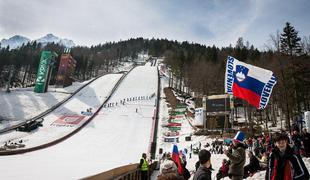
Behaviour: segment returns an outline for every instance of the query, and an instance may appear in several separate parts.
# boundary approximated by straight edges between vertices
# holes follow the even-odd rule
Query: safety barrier
[[[156,144],[157,138],[158,125],[159,117],[159,113],[160,103],[159,105],[160,99],[160,91],[161,87],[160,80],[159,71],[157,68],[157,75],[158,79],[157,86],[157,98],[155,107],[156,107],[154,115],[153,123],[152,128],[153,131],[151,137],[153,137],[151,144],[151,149],[150,153],[151,155],[151,159],[155,159],[156,150],[157,142]]]
[[[87,177],[82,179],[83,180],[139,180],[141,179],[141,175],[140,171],[138,167],[138,163],[135,164],[127,165],[115,168],[105,172],[92,176]],[[151,176],[157,165],[157,161],[154,161],[149,167],[149,176]]]

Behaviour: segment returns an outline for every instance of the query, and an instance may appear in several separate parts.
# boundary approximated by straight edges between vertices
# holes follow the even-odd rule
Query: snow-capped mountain
[[[1,47],[5,47],[9,46],[11,48],[9,49],[14,49],[22,45],[23,44],[25,44],[31,41],[31,40],[25,37],[18,35],[16,35],[8,39],[3,39],[0,41],[1,45]]]
[[[67,47],[71,47],[75,46],[74,42],[71,40],[66,39],[62,39],[53,35],[54,34],[47,34],[47,35],[36,40],[37,42],[42,44],[44,46],[48,43],[54,42],[54,43],[63,45],[63,46]]]
[[[53,35],[54,34],[47,34],[47,35],[38,39],[32,41],[36,41],[44,46],[48,44],[53,42],[57,44],[60,44],[66,47],[71,47],[75,46],[75,43],[71,40],[67,39],[63,39]],[[1,43],[1,47],[5,47],[9,46],[11,50],[19,47],[23,45],[21,44],[25,44],[31,41],[31,40],[25,37],[18,35],[16,35],[8,39],[2,39],[0,43]]]

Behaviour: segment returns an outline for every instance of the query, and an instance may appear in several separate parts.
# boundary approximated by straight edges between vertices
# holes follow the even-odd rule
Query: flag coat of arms
[[[227,61],[226,67],[225,82],[225,92],[239,98],[246,100],[250,104],[259,109],[264,109],[267,105],[272,92],[272,90],[277,81],[277,80],[272,71],[268,70],[242,62],[234,58],[235,57],[228,56]]]

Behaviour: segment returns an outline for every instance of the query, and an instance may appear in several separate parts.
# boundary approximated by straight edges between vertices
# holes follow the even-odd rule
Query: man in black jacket
[[[304,145],[305,155],[306,157],[310,157],[310,133],[307,132],[307,129],[303,129],[302,137],[303,147]]]
[[[299,132],[299,128],[298,127],[294,127],[292,136],[292,140],[294,145],[293,148],[294,146],[294,153],[296,154],[300,154],[301,149],[302,145],[302,137]]]
[[[269,157],[268,164],[266,172],[266,180],[284,180],[288,179],[297,180],[308,180],[309,178],[309,173],[303,161],[299,155],[294,153],[293,149],[289,146],[288,145],[288,139],[287,135],[282,133],[277,133],[274,141],[276,146],[272,151],[272,152]]]
[[[194,176],[193,180],[211,180],[211,153],[208,151],[204,149],[198,153],[200,165]]]
[[[244,167],[244,178],[246,178],[257,171],[260,170],[260,166],[259,161],[256,156],[251,152],[253,151],[249,151],[248,156],[249,154],[250,162],[250,163]]]

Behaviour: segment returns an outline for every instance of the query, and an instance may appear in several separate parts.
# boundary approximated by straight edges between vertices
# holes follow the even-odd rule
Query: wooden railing
[[[140,171],[138,167],[139,164],[137,162],[136,164],[126,165],[121,167],[115,168],[105,172],[92,176],[84,178],[82,179],[85,180],[139,180],[141,179],[141,175]],[[149,177],[155,169],[157,165],[157,161],[154,161],[149,167]]]

